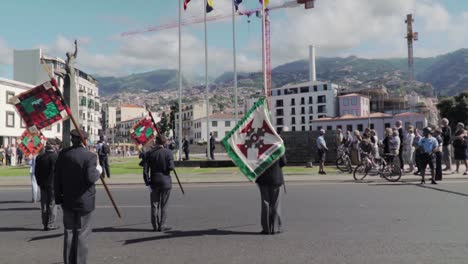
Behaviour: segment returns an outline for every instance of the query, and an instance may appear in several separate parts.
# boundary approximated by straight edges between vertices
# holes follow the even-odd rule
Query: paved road
[[[90,257],[90,263],[316,263],[467,263],[468,255],[468,183],[451,181],[434,186],[423,187],[410,183],[405,184],[373,183],[336,183],[312,182],[292,183],[287,186],[288,193],[283,198],[285,233],[278,235],[259,235],[259,193],[255,185],[237,183],[225,184],[200,184],[185,186],[187,195],[183,196],[178,189],[173,189],[168,220],[175,230],[167,233],[152,233],[149,221],[148,192],[144,187],[128,186],[114,186],[113,191],[124,213],[124,221],[118,221],[102,189],[98,190],[98,208],[95,214]],[[0,187],[0,263],[61,263],[62,238],[61,231],[41,232],[39,205],[22,201],[30,197],[30,188]]]

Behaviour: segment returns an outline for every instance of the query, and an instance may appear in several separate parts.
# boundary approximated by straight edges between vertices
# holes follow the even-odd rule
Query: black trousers
[[[424,153],[420,155],[420,166],[422,178],[423,181],[425,181],[425,173],[427,165],[429,165],[431,172],[431,180],[434,181],[435,181],[435,176],[434,159],[433,155],[427,154],[428,153]]]
[[[46,188],[42,188],[41,186],[40,190],[41,194],[41,211],[42,221],[44,228],[52,226],[55,222],[56,218],[57,210],[56,204],[55,206],[54,192],[52,187]]]
[[[276,232],[281,232],[282,230],[281,214],[280,191],[280,186],[258,185],[260,190],[261,198],[261,219],[262,231],[268,233],[273,234]]]
[[[189,160],[189,151],[184,151],[185,155],[185,160]]]
[[[108,157],[107,155],[99,155],[99,162],[102,168],[103,168],[103,172],[105,172],[105,173],[108,178],[110,177],[110,171]]]
[[[91,219],[92,213],[83,214],[78,212],[64,209],[63,212],[64,234],[64,243],[63,256],[65,264],[87,264],[88,248],[88,238],[92,231],[91,224]]]
[[[157,188],[152,188],[150,197],[151,207],[151,222],[154,229],[158,229],[164,226],[166,221],[167,215],[167,210],[168,202],[170,195],[171,189],[163,188]]]
[[[435,155],[435,164],[436,162],[435,171],[435,180],[439,181],[442,180],[442,153],[440,152],[436,152]]]
[[[399,149],[399,153],[398,155],[400,164],[400,168],[403,169],[404,167],[403,154],[403,150],[402,143]]]

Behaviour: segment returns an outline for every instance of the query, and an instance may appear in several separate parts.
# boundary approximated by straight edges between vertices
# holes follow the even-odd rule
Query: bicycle
[[[355,181],[362,181],[367,175],[374,176],[378,175],[383,178],[390,182],[396,182],[401,179],[402,173],[401,168],[395,161],[395,155],[389,154],[384,154],[384,158],[376,159],[376,163],[372,162],[373,157],[368,153],[361,153],[362,161],[354,170],[353,177]]]
[[[349,172],[349,173],[353,172],[353,169],[348,149],[344,145],[340,145],[338,148],[338,157],[336,161],[336,166],[340,171],[345,172]]]

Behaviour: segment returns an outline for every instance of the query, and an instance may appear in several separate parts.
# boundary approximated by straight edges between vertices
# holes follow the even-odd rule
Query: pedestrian
[[[459,167],[461,162],[463,162],[465,166],[465,171],[462,175],[468,175],[468,163],[466,155],[468,146],[467,143],[468,143],[466,139],[466,131],[462,130],[458,130],[455,134],[455,139],[454,139],[452,144],[454,149],[454,158],[456,162],[456,172],[458,175],[459,171]]]
[[[441,121],[441,129],[442,127],[441,134],[443,142],[442,155],[443,153],[443,161],[446,167],[442,170],[451,172],[452,170],[451,166],[452,160],[452,149],[451,140],[452,134],[448,119],[444,117]]]
[[[370,136],[370,140],[372,148],[372,149],[371,153],[375,159],[380,159],[380,157],[378,145],[379,139],[377,133],[378,132],[374,129],[373,128],[370,132],[371,138]]]
[[[436,149],[434,154],[435,156],[435,180],[438,181],[442,180],[442,172],[443,172],[442,168],[443,150],[442,152],[443,146],[443,139],[441,135],[442,134],[442,130],[440,128],[436,128],[433,133],[434,138],[436,139],[438,143],[438,147]]]
[[[316,141],[317,150],[319,163],[319,174],[326,174],[326,172],[324,170],[324,164],[326,157],[326,153],[328,150],[325,139],[324,138],[325,131],[324,129],[320,129],[320,134]]]
[[[171,230],[171,228],[166,225],[167,211],[168,202],[172,186],[172,182],[170,174],[170,171],[175,169],[173,155],[171,150],[164,147],[166,140],[163,135],[156,135],[155,147],[145,153],[144,161],[143,178],[146,185],[150,187],[151,195],[150,193],[151,209],[151,220],[153,231],[158,232]]]
[[[99,179],[102,169],[97,163],[97,156],[85,148],[85,144],[80,140],[80,131],[74,129],[70,132],[71,138],[72,146],[61,151],[56,162],[54,190],[56,204],[61,205],[63,212],[64,236],[64,242],[63,255],[65,264],[78,263],[87,263],[88,249],[88,239],[92,231],[91,224],[93,212],[95,209],[95,194],[96,196],[95,182]],[[85,131],[81,131],[84,140],[87,141],[88,135]]]
[[[413,160],[414,151],[413,142],[415,137],[414,130],[414,126],[410,126],[407,128],[407,132],[404,138],[403,146],[404,156],[404,162],[409,165],[409,173],[412,173],[414,169],[414,165]]]
[[[183,141],[183,143],[182,148],[184,152],[185,156],[185,160],[189,160],[189,143],[184,136]]]
[[[457,122],[456,130],[454,134],[455,134],[459,131],[461,131],[459,130],[465,131],[465,127],[464,123],[460,122],[458,124]]]
[[[400,167],[403,172],[404,167],[403,152],[404,133],[404,130],[402,124],[404,123],[400,120],[397,120],[395,123],[396,129],[398,133],[399,141],[400,143],[398,151],[398,158],[400,163]]]
[[[402,144],[401,139],[398,131],[395,127],[392,131],[392,136],[390,137],[389,146],[390,154],[394,156],[398,156],[399,157],[401,146]]]
[[[12,165],[11,163],[12,153],[13,155],[12,150],[12,149],[8,144],[5,150],[6,162],[7,167]]]
[[[210,131],[210,156],[211,160],[214,160],[214,156],[215,144],[215,139],[212,133]]]
[[[281,201],[280,188],[284,183],[284,179],[282,169],[286,164],[285,154],[276,161],[257,178],[256,182],[259,188],[261,197],[261,223],[262,229],[261,234],[276,234],[283,233],[281,217]]]
[[[32,202],[35,203],[38,201],[38,187],[35,175],[35,169],[36,159],[37,155],[35,156],[31,156],[30,161],[30,172],[32,196]]]
[[[3,166],[4,154],[4,152],[0,150],[0,166]]]
[[[342,130],[343,129],[339,128],[337,130],[336,142],[337,146],[341,145],[343,141],[343,135]]]
[[[422,150],[419,146],[419,142],[421,139],[422,138],[420,133],[419,132],[419,131],[416,127],[415,132],[415,136],[412,144],[414,149],[413,162],[416,166],[417,171],[413,174],[416,175],[417,175],[420,173],[421,169],[420,162],[421,161],[420,154],[422,153],[421,149]]]
[[[362,137],[359,130],[355,130],[354,132],[354,136],[351,145],[350,153],[352,162],[355,164],[359,164],[360,163],[359,146],[362,140]]]
[[[437,184],[435,180],[434,159],[434,154],[439,144],[436,139],[432,136],[432,132],[431,128],[427,127],[423,131],[423,138],[419,141],[418,145],[422,148],[421,161],[421,169],[420,167],[422,177],[421,184],[425,184],[425,173],[427,165],[429,165],[431,172],[431,184]]]
[[[100,136],[100,140],[97,145],[97,151],[99,158],[99,163],[102,168],[105,175],[103,173],[102,177],[107,176],[107,178],[110,178],[110,174],[109,159],[108,157],[110,153],[110,149],[109,145],[105,140],[104,136]]]
[[[22,152],[21,148],[18,147],[16,150],[17,161],[17,165],[22,165],[23,155],[23,150]]]
[[[56,152],[51,144],[47,142],[44,151],[36,157],[35,168],[35,174],[38,186],[40,187],[41,199],[41,209],[42,221],[45,231],[58,229],[58,227],[54,225],[56,217],[57,209],[55,204],[54,187],[54,178],[55,164],[58,156]]]

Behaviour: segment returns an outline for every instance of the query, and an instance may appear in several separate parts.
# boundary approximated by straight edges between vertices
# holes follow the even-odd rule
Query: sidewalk
[[[189,184],[206,183],[248,183],[247,178],[239,171],[232,172],[213,169],[213,172],[197,173],[178,173],[181,183]],[[354,181],[352,174],[339,172],[332,172],[325,175],[321,175],[317,173],[317,168],[312,168],[304,172],[293,173],[295,172],[284,173],[286,182],[319,182],[342,183],[353,183]],[[125,175],[117,175],[104,179],[108,185],[144,185],[142,175],[132,174],[127,174]],[[17,186],[30,186],[30,176],[11,176],[9,177],[0,177],[0,187]],[[421,176],[416,176],[412,174],[403,174],[399,182],[413,182],[417,183],[421,180]],[[459,180],[466,180],[468,183],[468,176],[464,176],[461,174],[453,174],[447,175],[443,174],[443,179],[448,181]],[[377,176],[367,176],[363,182],[387,182],[386,180]],[[175,177],[173,175],[173,184],[177,184]],[[430,178],[426,177],[426,182],[430,183]],[[99,186],[101,183],[99,180],[98,182]]]

